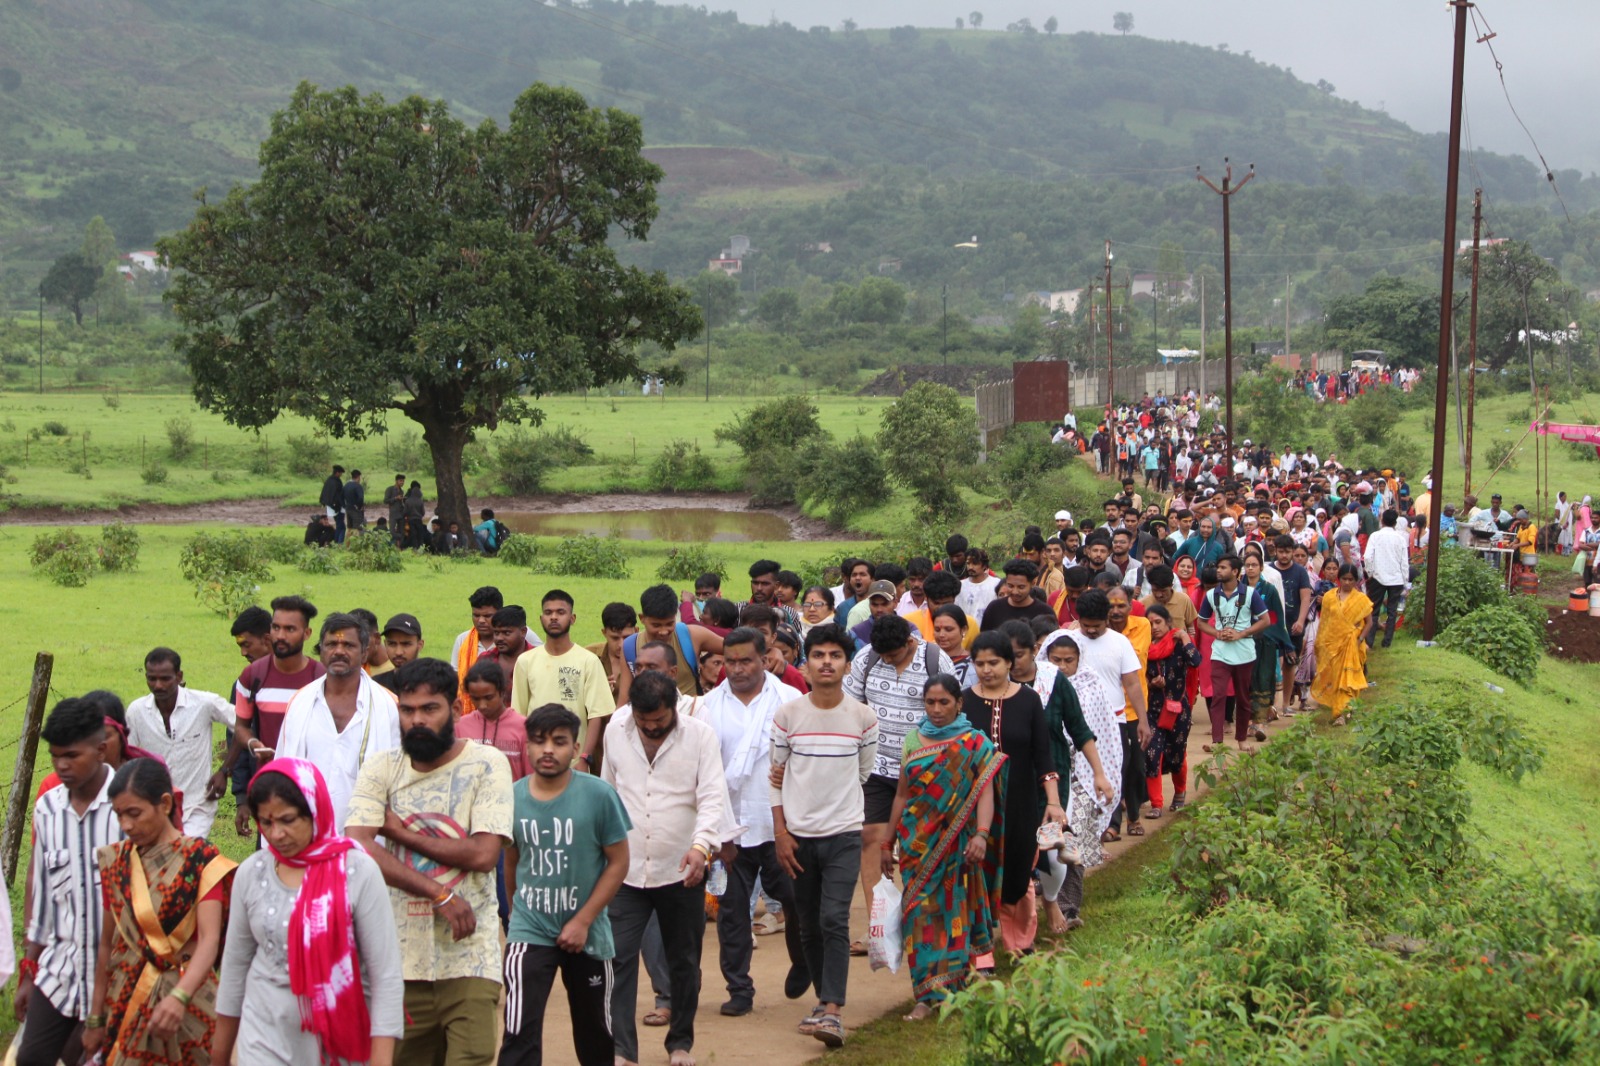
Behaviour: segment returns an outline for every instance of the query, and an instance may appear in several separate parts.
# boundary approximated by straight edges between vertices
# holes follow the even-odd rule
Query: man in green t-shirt
[[[526,718],[527,761],[533,772],[514,785],[512,845],[508,848],[506,865],[511,914],[505,962],[506,1002],[500,1066],[540,1066],[544,1011],[558,969],[561,973],[571,1007],[574,1045],[580,1066],[612,1066],[615,1050],[609,1012],[614,945],[607,909],[629,870],[628,832],[632,824],[617,791],[598,776],[573,773],[580,725],[578,716],[557,702],[532,709]]]

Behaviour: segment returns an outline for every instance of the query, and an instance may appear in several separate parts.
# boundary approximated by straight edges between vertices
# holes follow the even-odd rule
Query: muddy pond
[[[560,511],[536,512],[497,510],[495,515],[515,532],[546,536],[610,536],[632,540],[656,540],[678,542],[790,541],[794,535],[790,520],[781,515],[769,512],[688,507],[653,510]]]

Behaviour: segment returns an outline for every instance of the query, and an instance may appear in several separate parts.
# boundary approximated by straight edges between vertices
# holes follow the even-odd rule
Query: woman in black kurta
[[[1037,913],[1032,890],[1032,871],[1037,850],[1034,831],[1040,825],[1039,796],[1044,793],[1044,819],[1063,824],[1066,817],[1059,800],[1058,781],[1044,709],[1036,693],[1009,678],[1015,652],[1008,638],[997,632],[979,634],[971,655],[978,681],[964,693],[962,710],[974,727],[992,739],[1007,757],[1005,807],[1008,828],[1001,863],[1001,896],[1000,921],[1002,942],[1010,953],[1030,951],[1037,932]]]

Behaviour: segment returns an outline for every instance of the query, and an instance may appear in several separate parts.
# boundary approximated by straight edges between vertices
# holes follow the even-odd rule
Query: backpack
[[[493,535],[493,543],[492,547],[496,550],[503,546],[511,535],[512,531],[504,523],[495,518],[492,523]]]
[[[694,682],[696,695],[704,695],[703,687],[700,681],[699,665],[688,625],[680,621],[675,623],[675,634],[678,646],[680,664],[687,666],[690,676]],[[634,667],[638,642],[637,634],[625,638],[623,645],[624,657],[630,668]]]

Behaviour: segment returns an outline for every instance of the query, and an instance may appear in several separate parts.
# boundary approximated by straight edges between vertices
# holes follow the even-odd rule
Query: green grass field
[[[305,419],[285,416],[258,436],[227,425],[219,416],[203,413],[186,393],[114,393],[114,408],[103,393],[8,392],[0,396],[0,460],[7,472],[3,507],[58,506],[89,511],[136,503],[190,504],[218,500],[275,497],[296,505],[315,504],[322,477],[301,477],[289,472],[290,437],[309,439],[315,428]],[[714,396],[709,404],[694,395],[638,396],[549,397],[538,401],[547,428],[565,425],[580,434],[596,451],[591,462],[555,471],[548,489],[557,493],[643,489],[650,460],[674,437],[696,442],[717,467],[719,488],[738,489],[737,448],[715,441],[715,430],[760,401]],[[396,472],[421,479],[431,500],[434,495],[427,450],[417,426],[399,418],[390,422],[388,435],[358,442],[331,440],[335,462],[368,473],[369,499],[376,500]],[[838,437],[876,433],[885,399],[817,395],[822,424]],[[194,451],[183,463],[172,458],[165,425],[176,417],[192,424]],[[484,470],[468,475],[468,490],[477,496],[499,492],[491,472]],[[154,460],[168,468],[165,483],[146,484],[141,471]],[[66,428],[67,435],[29,437],[52,421]],[[251,464],[265,455],[272,472],[251,473]],[[496,435],[512,431],[504,428],[484,438],[492,451]],[[88,475],[72,470],[86,460]]]

